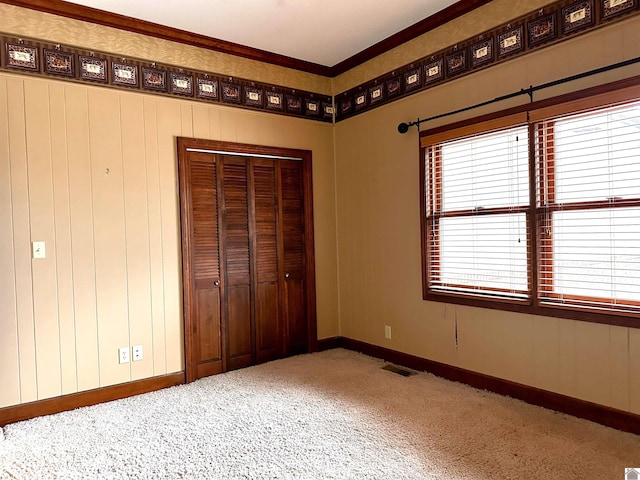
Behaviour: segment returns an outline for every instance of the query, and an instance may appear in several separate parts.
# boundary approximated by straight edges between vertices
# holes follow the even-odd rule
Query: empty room
[[[640,472],[640,2],[636,0],[322,0],[187,0],[180,2],[96,0],[0,0],[0,479],[90,478],[103,479],[511,479],[637,479]]]

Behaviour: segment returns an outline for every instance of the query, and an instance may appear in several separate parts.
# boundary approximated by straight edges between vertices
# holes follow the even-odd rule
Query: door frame
[[[300,159],[302,164],[305,252],[305,270],[304,274],[308,347],[309,352],[317,352],[317,325],[314,236],[312,164],[312,152],[308,150],[286,148],[182,137],[177,137],[178,181],[179,209],[181,233],[183,309],[183,319],[184,355],[186,383],[196,380],[196,351],[193,342],[193,335],[187,334],[194,331],[193,306],[193,280],[191,243],[189,240],[192,227],[190,215],[185,215],[191,202],[191,194],[185,169],[187,151],[195,149],[245,155],[269,156],[281,158]],[[223,327],[220,335],[226,335]]]

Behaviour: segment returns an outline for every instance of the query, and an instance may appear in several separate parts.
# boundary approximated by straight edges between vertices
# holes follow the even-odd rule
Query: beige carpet
[[[599,479],[624,479],[624,467],[640,466],[640,437],[622,432],[424,374],[404,377],[381,369],[382,361],[340,349],[316,354],[300,356],[208,378],[179,387],[6,426],[0,446],[0,479],[180,479]]]

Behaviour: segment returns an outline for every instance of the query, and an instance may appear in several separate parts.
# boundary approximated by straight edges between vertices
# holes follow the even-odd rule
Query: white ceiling
[[[456,2],[456,0],[116,0],[70,0],[75,3],[244,45],[327,66],[332,66]]]

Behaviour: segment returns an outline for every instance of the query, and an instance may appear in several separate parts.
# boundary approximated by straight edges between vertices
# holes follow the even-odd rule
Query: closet
[[[187,381],[308,351],[315,346],[315,296],[311,209],[310,152],[212,141],[178,138],[178,158],[182,236],[185,351]]]

